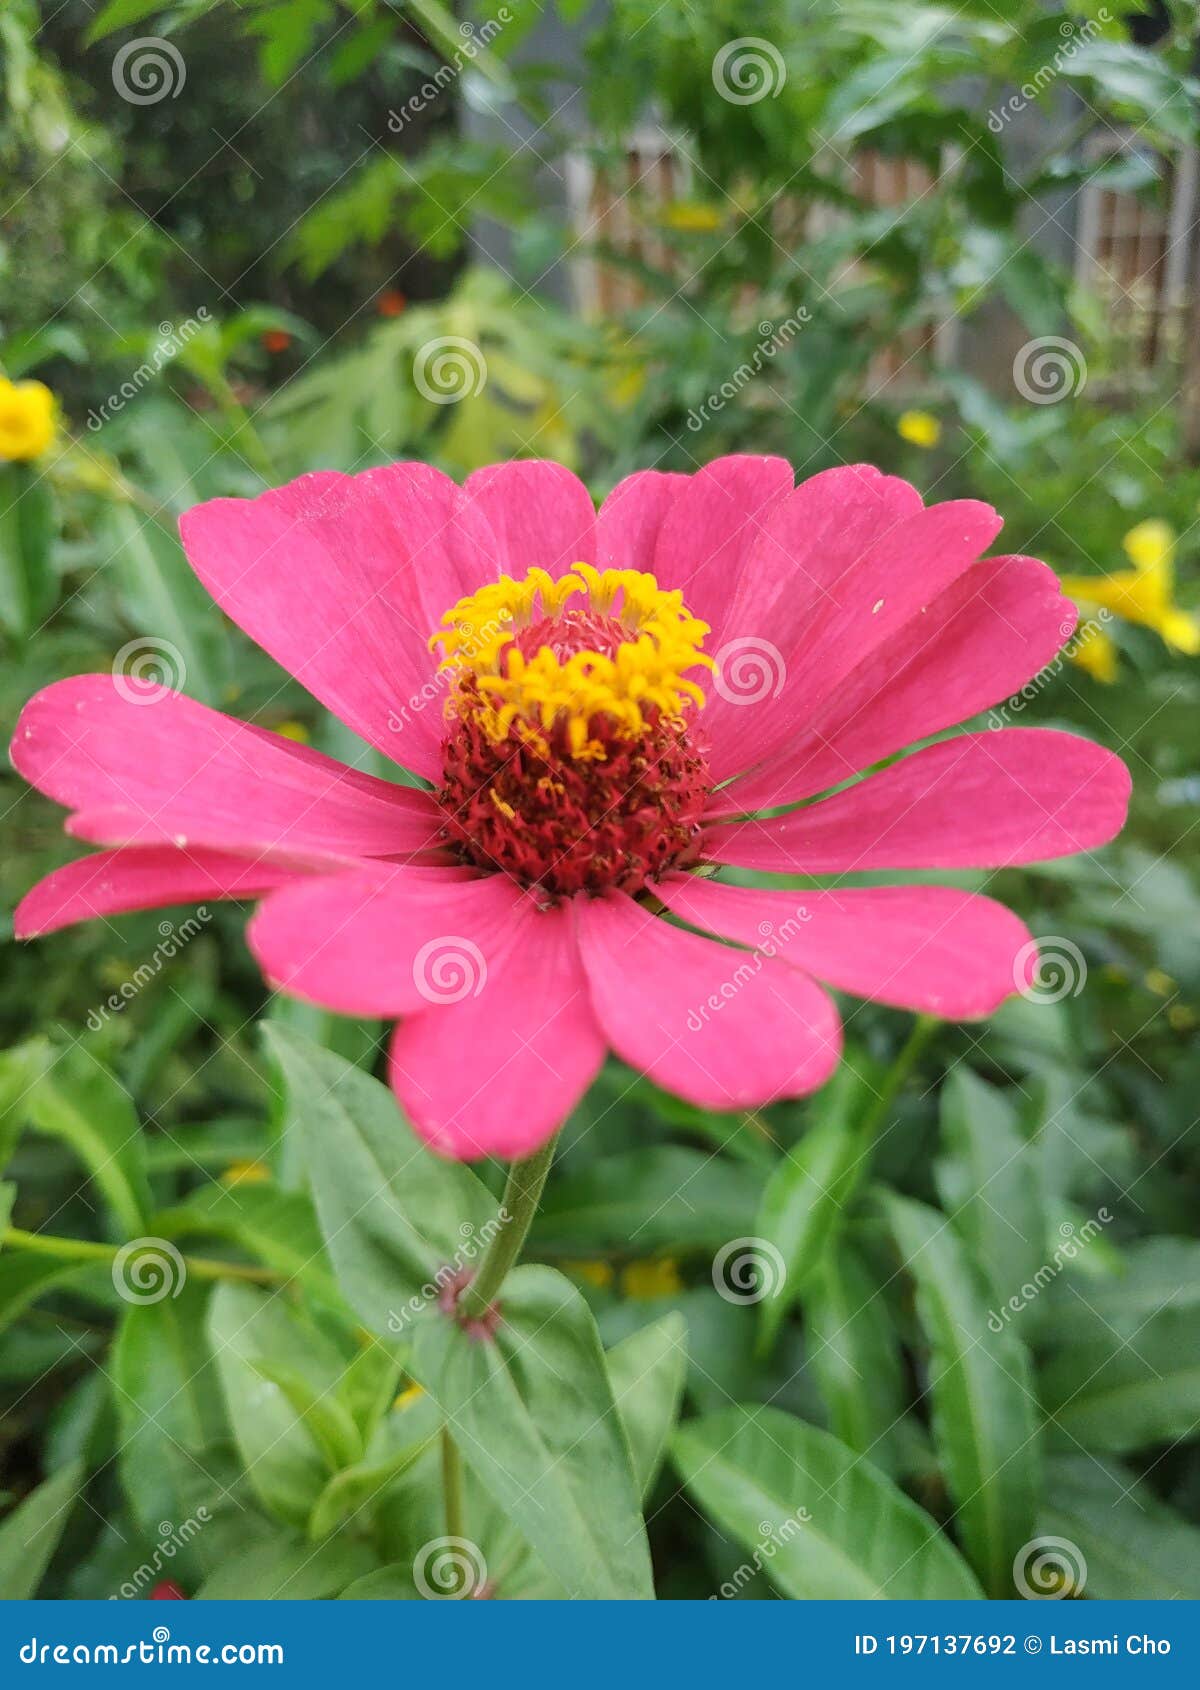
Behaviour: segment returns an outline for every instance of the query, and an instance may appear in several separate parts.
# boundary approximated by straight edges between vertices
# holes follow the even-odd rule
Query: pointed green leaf
[[[613,1396],[627,1436],[637,1491],[644,1500],[654,1483],[679,1411],[687,1371],[686,1322],[677,1311],[635,1332],[605,1352]]]
[[[53,1474],[25,1498],[0,1526],[0,1600],[24,1600],[34,1596],[67,1522],[72,1505],[79,1494],[82,1476],[82,1465],[76,1460]]]
[[[31,1122],[39,1131],[62,1138],[74,1149],[109,1206],[120,1237],[128,1240],[146,1235],[152,1198],[145,1168],[143,1132],[133,1103],[123,1086],[82,1043],[57,1051],[34,1085],[28,1101]]]
[[[929,1378],[936,1449],[957,1511],[955,1518],[968,1557],[992,1597],[1011,1595],[1011,1570],[1016,1552],[1033,1536],[1040,1462],[1039,1418],[1027,1352],[1008,1327],[997,1333],[989,1323],[987,1292],[981,1277],[943,1215],[925,1205],[890,1195],[885,1203],[902,1258],[916,1280],[918,1316],[930,1347]]]
[[[441,1407],[468,1466],[571,1596],[586,1599],[652,1598],[651,1569],[625,1432],[615,1405],[595,1323],[581,1295],[563,1276],[546,1267],[524,1266],[508,1275],[500,1301],[502,1316],[493,1339],[480,1340],[439,1314],[416,1325],[411,1369]]]
[[[894,1324],[877,1280],[869,1273],[861,1257],[846,1240],[839,1240],[825,1257],[806,1297],[808,1362],[829,1411],[830,1429],[850,1448],[869,1457],[877,1466],[891,1472],[896,1429],[906,1411],[907,1385]]]
[[[1086,1568],[1082,1594],[1100,1600],[1200,1600],[1200,1530],[1163,1502],[1130,1471],[1091,1455],[1073,1454],[1052,1458],[1047,1465],[1046,1490],[1038,1512],[1038,1534],[1060,1538],[1079,1553]]]
[[[737,1406],[686,1424],[673,1439],[673,1458],[687,1487],[701,1508],[750,1553],[747,1577],[762,1570],[784,1595],[799,1600],[860,1599],[973,1599],[983,1594],[970,1570],[935,1522],[874,1466],[832,1436],[774,1408]]]

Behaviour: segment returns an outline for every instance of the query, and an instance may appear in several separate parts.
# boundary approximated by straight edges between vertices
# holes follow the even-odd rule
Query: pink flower
[[[884,870],[996,868],[1083,852],[1113,838],[1125,816],[1130,780],[1118,758],[1081,737],[1032,727],[964,733],[886,761],[1010,696],[1052,659],[1075,623],[1051,570],[1026,556],[980,559],[1001,525],[991,508],[966,500],[926,508],[912,487],[864,465],[829,470],[797,486],[781,459],[729,456],[690,476],[644,471],[621,482],[596,513],[583,484],[553,462],[516,462],[479,471],[461,489],[429,466],[402,463],[355,476],[318,473],[252,500],[215,499],[183,517],[183,542],[201,580],[232,619],[362,738],[430,783],[421,791],[378,780],[277,735],[121,676],[88,675],[50,685],[22,713],[11,755],[24,777],[70,810],[69,832],[106,850],[49,875],[19,906],[16,929],[25,938],[85,918],[191,900],[263,897],[247,938],[269,982],[344,1013],[398,1018],[389,1061],[393,1086],[424,1138],[452,1157],[528,1155],[563,1121],[611,1050],[660,1085],[705,1108],[748,1109],[819,1087],[840,1059],[840,1022],[824,987],[953,1019],[982,1017],[1033,977],[1035,950],[1021,921],[989,898],[934,884],[764,891],[715,881],[710,864],[809,877]]]

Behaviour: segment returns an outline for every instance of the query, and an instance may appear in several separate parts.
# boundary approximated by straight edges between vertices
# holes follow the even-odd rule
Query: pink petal
[[[512,887],[508,941],[489,955],[476,992],[400,1022],[391,1047],[390,1080],[421,1137],[442,1154],[464,1161],[486,1156],[518,1158],[531,1154],[563,1123],[599,1070],[605,1054],[566,908],[540,909]]]
[[[84,920],[173,905],[224,899],[250,899],[291,881],[304,871],[265,862],[255,862],[213,851],[182,851],[168,847],[124,848],[93,854],[68,864],[43,878],[23,897],[14,914],[14,935],[19,939],[32,939]]]
[[[651,569],[663,589],[681,589],[686,607],[713,629],[705,648],[712,655],[725,636],[729,613],[756,539],[762,532],[770,512],[793,486],[792,467],[780,458],[734,455],[715,460],[687,480],[663,517]]]
[[[426,1009],[488,969],[509,942],[516,910],[526,896],[503,876],[470,877],[470,871],[451,869],[421,873],[410,868],[377,865],[354,872],[322,876],[287,887],[264,901],[247,928],[247,942],[269,983],[285,992],[346,1014],[393,1016]]]
[[[832,1003],[816,983],[781,961],[726,947],[671,925],[621,893],[574,902],[582,953],[595,1011],[606,1037],[619,1056],[660,1085],[700,1107],[728,1110],[757,1108],[782,1097],[803,1095],[823,1083],[838,1062],[841,1047],[840,1026]]]
[[[69,830],[96,843],[147,845],[169,843],[230,850],[250,857],[269,851],[298,860],[408,854],[437,844],[438,814],[428,794],[375,779],[278,735],[219,713],[183,696],[142,691],[135,680],[106,674],[80,676],[52,684],[29,701],[18,722],[10,752],[16,769],[44,794],[78,812]]]
[[[577,561],[596,562],[596,518],[591,498],[582,482],[562,465],[550,461],[524,460],[482,468],[471,475],[463,486],[465,507],[480,512],[495,538],[495,573],[507,573],[520,580],[533,567],[541,567],[557,577]]]
[[[1060,593],[1057,576],[1045,565],[1024,556],[984,560],[970,568],[928,607],[906,623],[894,640],[870,652],[778,758],[756,772],[738,779],[715,796],[712,814],[730,815],[794,802],[842,782],[914,742],[962,722],[1015,693],[1051,661],[1076,624],[1075,607]]]
[[[690,924],[762,951],[856,996],[954,1019],[971,1019],[991,1014],[1003,1000],[1034,981],[1035,946],[1025,925],[1003,906],[985,897],[941,886],[879,887],[824,891],[790,891],[743,888],[685,876],[671,876],[655,888],[671,909]]]
[[[617,484],[602,504],[597,517],[597,568],[630,569],[653,573],[655,566],[655,550],[664,518],[688,482],[688,477],[680,474],[648,470],[634,473]]]
[[[785,586],[770,608],[768,625],[746,631],[766,641],[780,672],[778,685],[732,700],[734,707],[710,714],[711,771],[718,780],[746,769],[749,746],[757,763],[780,752],[872,650],[889,648],[907,622],[933,601],[981,554],[1001,526],[994,510],[975,501],[956,501],[901,515],[913,495],[904,485],[867,482],[855,505],[846,500],[831,512],[820,502],[801,502],[798,493],[775,514],[761,549],[763,566],[778,568],[780,555],[793,559],[793,587]],[[813,553],[813,520],[824,512],[826,537],[821,554]]]
[[[190,561],[209,592],[240,627],[334,713],[374,746],[432,779],[440,772],[443,689],[427,642],[445,610],[484,579],[494,579],[495,542],[477,513],[466,511],[455,483],[424,464],[396,464],[355,476],[316,473],[250,500],[221,498],[195,507],[181,517],[181,533]]]
[[[833,797],[774,818],[713,826],[705,842],[705,854],[711,859],[779,873],[845,873],[882,868],[995,867],[1046,860],[1098,847],[1113,838],[1124,823],[1130,790],[1129,772],[1117,756],[1079,736],[1050,730],[1013,728],[993,733],[963,734],[924,749]]]

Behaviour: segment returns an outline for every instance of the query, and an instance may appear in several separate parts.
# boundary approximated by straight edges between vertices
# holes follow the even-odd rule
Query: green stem
[[[465,1538],[465,1514],[463,1496],[463,1477],[461,1455],[448,1427],[443,1426],[441,1437],[441,1468],[446,1535],[452,1538]]]
[[[882,1089],[874,1104],[865,1114],[858,1130],[864,1160],[873,1151],[879,1131],[930,1040],[940,1024],[936,1017],[921,1015],[916,1018],[912,1030],[889,1070]]]
[[[481,1318],[493,1304],[507,1274],[519,1257],[537,1208],[554,1155],[556,1140],[555,1136],[529,1158],[511,1163],[501,1205],[499,1228],[492,1238],[478,1272],[464,1290],[459,1301],[459,1313],[469,1318]]]
[[[0,1233],[0,1246],[53,1257],[65,1261],[102,1261],[110,1263],[116,1259],[122,1247],[93,1241],[27,1231],[10,1227]],[[271,1269],[196,1257],[182,1257],[186,1273],[194,1278],[216,1280],[225,1278],[264,1284],[281,1283],[284,1276]]]

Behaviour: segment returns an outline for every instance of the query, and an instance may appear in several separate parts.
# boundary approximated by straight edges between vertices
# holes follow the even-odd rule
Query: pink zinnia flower
[[[188,900],[263,897],[247,938],[269,982],[342,1013],[398,1018],[390,1056],[391,1083],[423,1136],[449,1156],[527,1155],[553,1132],[590,1083],[608,1050],[699,1107],[745,1110],[817,1088],[839,1061],[840,1022],[825,987],[953,1019],[983,1017],[1033,976],[1035,950],[1023,923],[992,899],[937,885],[767,891],[720,883],[696,870],[726,863],[782,875],[1001,867],[1082,852],[1112,839],[1126,815],[1128,772],[1110,752],[1066,732],[1021,728],[949,736],[847,786],[853,777],[1003,700],[1052,660],[1076,620],[1045,565],[1021,555],[980,560],[1001,525],[990,507],[966,500],[925,508],[913,487],[863,465],[827,471],[797,486],[785,461],[737,455],[688,476],[645,471],[621,482],[596,513],[582,482],[553,462],[517,462],[476,472],[461,489],[429,466],[402,463],[355,476],[320,472],[251,500],[217,499],[186,513],[181,533],[194,568],[223,610],[363,739],[426,779],[429,790],[399,787],[176,695],[144,695],[128,676],[88,675],[55,683],[30,701],[17,727],[12,758],[26,779],[71,810],[70,833],[107,849],[48,876],[21,903],[16,928],[25,938],[81,919]]]

